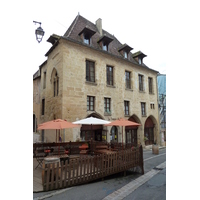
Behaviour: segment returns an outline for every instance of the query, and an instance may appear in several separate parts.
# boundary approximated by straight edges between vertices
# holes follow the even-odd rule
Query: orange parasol
[[[57,141],[57,130],[59,130],[69,128],[77,128],[81,126],[74,124],[71,124],[73,123],[66,121],[68,120],[56,119],[55,120],[49,121],[38,125],[38,130],[48,129],[52,129],[56,130],[56,143]]]
[[[121,127],[126,126],[135,126],[133,127],[138,126],[142,125],[141,124],[134,122],[121,118],[122,119],[116,120],[110,123],[105,125],[106,126],[123,126]],[[123,127],[122,129],[122,147],[123,145]]]
[[[67,121],[68,120],[57,119],[55,120],[49,121],[41,124],[39,125],[38,126],[38,130],[47,129],[56,129],[61,130],[59,129],[73,128],[80,127],[80,126]]]

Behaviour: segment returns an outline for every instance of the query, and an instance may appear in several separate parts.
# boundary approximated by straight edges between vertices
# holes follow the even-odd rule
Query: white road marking
[[[165,153],[161,154],[160,154],[156,156],[154,156],[143,160],[146,161],[157,157],[167,154]]]

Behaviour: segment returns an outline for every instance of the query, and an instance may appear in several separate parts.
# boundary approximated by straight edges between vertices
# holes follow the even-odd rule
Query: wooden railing
[[[61,147],[68,151],[69,151],[69,155],[79,154],[80,152],[79,146],[80,146],[85,143],[88,143],[89,147],[89,149],[91,152],[95,151],[97,145],[106,145],[108,149],[116,149],[120,150],[130,148],[135,145],[131,144],[124,144],[122,148],[122,143],[113,143],[101,142],[90,140],[90,141],[72,142],[50,143],[34,143],[33,146],[33,157],[36,157],[36,150],[40,150],[42,153],[47,148]]]
[[[111,154],[106,154],[81,156],[78,158],[70,159],[69,163],[65,162],[66,163],[60,162],[51,164],[47,164],[43,163],[42,180],[43,188],[45,192],[51,190],[64,188],[85,183],[90,182],[97,179],[102,178],[115,173],[122,172],[127,170],[138,166],[141,168],[142,174],[144,174],[143,163],[143,150],[141,145],[140,147],[125,149],[126,150],[117,151]]]

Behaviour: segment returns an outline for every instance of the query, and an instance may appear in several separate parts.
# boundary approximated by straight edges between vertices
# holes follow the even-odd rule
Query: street
[[[103,180],[94,181],[94,182],[82,185],[64,189],[55,191],[46,192],[38,193],[34,193],[33,196],[34,199],[43,199],[47,198],[50,200],[54,200],[54,199],[58,200],[65,199],[76,200],[81,198],[83,200],[100,200],[105,198],[109,195],[116,191],[125,186],[136,179],[143,176],[140,173],[129,171],[128,170],[125,177],[122,173],[116,174],[108,177]],[[166,169],[157,171],[160,172],[153,177],[144,184],[124,198],[125,200],[132,199],[143,199],[141,200],[150,199],[166,199]],[[144,168],[144,172],[145,174],[150,171],[157,166],[166,161],[166,148],[164,148],[159,150],[159,155],[153,155],[151,150],[143,150]]]

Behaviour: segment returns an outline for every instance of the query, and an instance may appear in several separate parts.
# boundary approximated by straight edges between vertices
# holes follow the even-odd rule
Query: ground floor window
[[[126,143],[129,144],[131,143],[132,144],[135,146],[137,146],[137,129],[127,129],[125,130],[126,134]]]
[[[106,137],[106,132],[103,131],[102,133],[102,129],[98,130],[82,130],[80,136],[82,141],[86,141],[91,140],[91,138],[96,141],[104,141],[105,139],[105,142],[107,138]]]
[[[118,130],[116,126],[113,126],[111,130],[111,134],[110,141],[113,142],[118,142]]]
[[[90,140],[91,138],[95,138],[92,136],[94,135],[93,131],[81,131],[81,138],[83,141]]]
[[[154,136],[153,127],[151,128],[145,128],[145,134],[144,132],[145,135],[144,136],[148,139],[145,141],[145,145],[150,145],[154,144]]]

